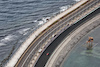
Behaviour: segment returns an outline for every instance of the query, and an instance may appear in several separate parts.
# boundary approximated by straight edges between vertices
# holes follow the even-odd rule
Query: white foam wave
[[[44,22],[42,20],[37,22],[39,22],[38,26],[39,25],[42,25]]]
[[[29,32],[28,31],[23,34],[24,35],[25,35]]]
[[[11,41],[16,39],[14,38],[18,37],[14,35],[10,35],[6,36],[3,40],[2,38],[1,42],[6,42]]]
[[[41,25],[47,22],[50,18],[51,17],[44,17],[44,19],[43,17],[41,21],[36,21],[39,22],[38,25]]]
[[[26,35],[28,33],[26,33],[29,29],[30,31],[30,28],[26,28],[24,29],[20,29],[18,32],[21,34]]]
[[[19,41],[20,43],[24,41],[22,40]]]
[[[0,46],[8,45],[7,44],[3,43],[0,43]]]
[[[64,6],[60,7],[60,12],[62,12],[68,9],[71,5],[66,5],[68,6]]]
[[[46,22],[51,18],[49,17],[46,17],[42,18],[43,21]]]
[[[37,20],[34,20],[34,22],[37,22]]]
[[[80,0],[73,0],[77,2],[82,1]]]

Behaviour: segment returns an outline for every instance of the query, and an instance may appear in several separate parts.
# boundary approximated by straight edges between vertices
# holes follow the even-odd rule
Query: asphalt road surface
[[[30,45],[25,51],[22,55],[19,60],[15,66],[16,67],[27,67],[34,54],[35,54],[38,49],[39,48],[41,48],[39,47],[43,44],[40,44],[44,41],[42,40],[46,38],[46,35],[47,36],[52,33],[52,32],[54,29],[55,28],[63,24],[63,23],[68,20],[67,18],[70,17],[72,18],[73,17],[76,15],[77,15],[77,10],[79,13],[83,11],[83,8],[88,7],[89,7],[87,4],[92,4],[90,3],[92,2],[89,2],[85,5],[81,6],[81,7],[70,14],[65,17],[63,18],[65,19],[59,19],[62,20],[60,21],[59,20],[57,24],[54,24],[54,26],[52,26],[47,30],[45,31],[39,36],[35,39],[33,41]],[[53,48],[57,47],[57,45],[53,45],[56,46]],[[63,21],[61,22],[64,22],[62,23],[60,22]],[[93,3],[94,3],[94,2],[93,1]],[[65,35],[64,36],[65,38]],[[62,35],[62,37],[63,37],[63,36]],[[52,51],[51,50],[51,52],[52,52]],[[45,37],[44,37],[44,36],[45,36]]]
[[[90,14],[86,17],[84,18],[80,21],[73,25],[67,29],[54,40],[47,48],[43,53],[37,62],[35,66],[36,67],[44,67],[49,58],[53,52],[56,48],[64,39],[65,38],[69,35],[70,32],[74,30],[78,27],[84,23],[85,23],[93,17],[95,17],[99,12],[100,14],[100,8],[97,9],[97,10]],[[49,55],[48,56],[46,55],[49,51]]]

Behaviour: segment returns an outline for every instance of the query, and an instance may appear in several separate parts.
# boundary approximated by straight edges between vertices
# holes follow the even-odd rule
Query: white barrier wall
[[[38,29],[31,35],[29,37],[19,48],[16,52],[11,58],[5,66],[6,67],[14,67],[17,62],[21,56],[27,48],[36,37],[44,30],[58,20],[72,11],[76,9],[83,4],[89,0],[82,0],[67,10],[65,11],[53,18],[42,26],[40,26],[42,27]]]

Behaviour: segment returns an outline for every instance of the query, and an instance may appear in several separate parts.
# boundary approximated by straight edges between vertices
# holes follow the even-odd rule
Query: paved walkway
[[[41,66],[42,67],[42,66],[44,67],[44,65],[47,62],[47,57],[45,56],[45,52],[50,50],[45,50],[38,61],[37,61],[36,67],[40,67]],[[97,5],[90,9],[89,11],[91,12],[91,11],[95,10],[93,8],[95,7],[96,9]],[[33,66],[31,64],[35,63],[33,61],[31,62],[29,67]],[[87,14],[88,9],[85,14]],[[45,60],[43,61],[44,58],[46,58]],[[84,17],[84,15],[81,16]],[[53,49],[54,47],[51,48]],[[42,60],[41,58],[43,58]],[[34,57],[35,58],[35,57]],[[41,60],[40,59],[41,59]],[[43,62],[43,63],[42,63]]]
[[[14,66],[17,62],[18,60],[27,48],[36,37],[44,30],[56,21],[59,20],[59,19],[67,14],[77,8],[81,5],[83,5],[81,4],[85,2],[85,0],[83,0],[73,6],[69,9],[63,12],[55,17],[51,19],[49,20],[51,21],[49,21],[42,26],[42,27],[38,29],[31,35],[29,37],[19,48],[16,52],[11,58],[8,62],[5,67],[14,67]]]
[[[55,65],[59,65],[59,61],[62,61],[64,58],[60,58],[62,56],[62,57],[65,57],[66,54],[72,49],[72,46],[68,45],[68,44],[70,41],[71,40],[85,28],[94,23],[94,25],[97,25],[100,24],[100,22],[97,22],[98,19],[100,21],[100,14],[95,17],[80,27],[72,33],[57,48],[51,56],[45,67],[55,67]],[[87,30],[91,30],[93,26],[91,27],[91,26],[89,27],[89,29],[87,29]],[[82,34],[83,35],[86,34],[86,32],[84,34]],[[63,48],[67,46],[67,48]],[[75,40],[73,40],[75,42]],[[86,30],[85,30],[86,31]],[[80,37],[80,36],[79,36]],[[79,39],[79,38],[78,38]],[[71,43],[72,44],[72,43]],[[65,53],[64,53],[65,52]],[[58,59],[59,58],[59,59]]]

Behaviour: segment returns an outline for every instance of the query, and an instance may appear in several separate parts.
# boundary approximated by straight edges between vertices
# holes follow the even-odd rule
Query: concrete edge
[[[67,48],[70,48],[65,52],[65,54],[62,54],[59,56],[60,53],[63,49],[65,47],[65,45],[61,45],[64,44],[65,41],[67,42],[67,44],[70,42],[70,40],[72,40],[77,34],[80,33],[83,29],[90,25],[93,24],[92,20],[90,23],[86,23],[84,24],[73,32],[73,33],[70,34],[68,37],[57,47],[56,50],[53,52],[53,54],[52,54],[45,67],[56,67],[54,66],[55,64],[59,65],[59,63],[61,63],[64,58],[68,53],[70,51],[70,49],[72,49],[73,46],[75,46],[73,45],[73,46],[69,46],[67,45]],[[96,24],[94,23],[94,26],[93,27],[96,27],[96,25],[98,26],[98,25],[100,25],[100,22]],[[70,43],[72,45],[74,43],[74,44],[77,43],[73,40],[74,42],[73,43]],[[62,58],[59,57],[63,56]],[[82,34],[82,36],[85,36]],[[57,58],[59,58],[59,60]],[[80,38],[77,38],[80,39]],[[93,29],[91,28],[91,29]],[[66,40],[66,39],[68,39]],[[77,40],[77,41],[79,41]],[[52,59],[54,59],[52,60]],[[87,30],[86,30],[87,31]],[[90,30],[89,30],[90,31]],[[80,37],[80,36],[79,36]],[[62,49],[61,48],[62,48]]]
[[[89,0],[83,0],[77,3],[73,6],[67,10],[61,13],[55,17],[53,18],[42,26],[38,29],[31,35],[29,37],[19,48],[16,52],[7,63],[5,66],[6,67],[14,67],[14,66],[17,62],[18,60],[27,48],[34,39],[44,30],[58,20],[67,14],[76,9],[85,2]]]

